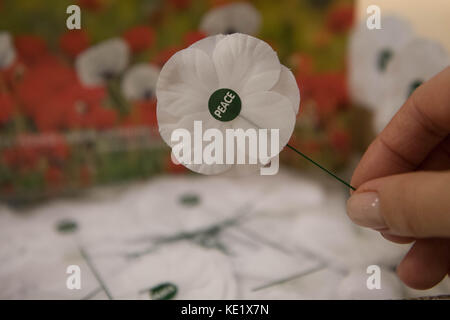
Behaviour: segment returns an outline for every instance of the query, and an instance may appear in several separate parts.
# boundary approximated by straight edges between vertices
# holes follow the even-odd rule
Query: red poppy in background
[[[87,33],[83,30],[69,30],[62,34],[59,40],[59,45],[62,51],[68,56],[73,59],[81,52],[88,48],[90,41]]]
[[[103,0],[77,0],[78,4],[81,8],[88,9],[86,10],[97,12],[102,10],[104,6]]]
[[[0,70],[0,85],[4,84],[3,85],[10,88],[10,89],[14,89],[15,88],[17,83],[21,80],[26,71],[26,67],[23,63],[23,62],[17,59],[16,59],[14,63],[6,69]]]
[[[19,98],[22,102],[23,110],[25,114],[32,117],[39,113],[45,113],[47,108],[46,106],[48,100],[68,86],[77,81],[77,78],[74,70],[58,61],[56,58],[50,57],[52,58],[45,59],[36,65],[30,68],[26,71],[22,80],[18,85],[17,89]]]
[[[108,111],[102,112],[104,108],[100,105],[106,96],[105,89],[101,87],[91,88],[83,87],[79,82],[74,81],[52,96],[41,106],[40,110],[36,110],[33,115],[36,125],[40,131],[51,132],[67,129],[94,128],[103,128],[111,123],[115,123],[115,116],[110,116],[114,111]],[[114,118],[114,121],[109,119]]]
[[[15,170],[27,171],[36,169],[41,164],[41,160],[46,160],[49,165],[60,165],[70,157],[70,148],[64,136],[56,133],[54,134],[37,135],[23,134],[19,135],[16,139],[13,146],[3,150],[0,158],[5,165]]]
[[[18,136],[16,142],[16,147],[25,149],[30,148],[35,150],[40,156],[43,156],[49,160],[63,161],[68,159],[70,153],[70,149],[68,144],[64,136],[58,133],[47,133],[45,134],[40,134],[36,135],[32,134],[23,134]]]
[[[93,128],[100,130],[108,129],[112,128],[117,124],[118,116],[116,111],[112,109],[106,108],[98,105],[93,108],[92,109],[87,123],[88,127]]]
[[[206,37],[207,36],[204,32],[200,31],[189,31],[191,32],[187,32],[183,37],[183,45],[186,47],[188,47],[194,43]]]
[[[336,33],[348,31],[353,25],[354,21],[354,6],[346,4],[345,5],[341,5],[333,8],[327,15],[326,20],[326,25],[329,30]]]
[[[48,48],[45,40],[38,36],[34,35],[19,35],[15,37],[14,42],[18,55],[23,62],[28,65],[33,65],[37,63],[45,56],[49,54]]]
[[[70,147],[64,136],[55,132],[54,134],[46,134],[46,143],[39,146],[39,153],[44,156],[49,160],[53,160],[57,162],[61,162],[67,160],[70,155]]]
[[[332,128],[328,133],[328,138],[332,147],[337,151],[340,152],[346,153],[350,152],[351,148],[351,136],[349,132],[342,129],[336,128]]]
[[[14,102],[12,98],[9,94],[0,92],[0,125],[4,124],[10,120],[13,114],[14,110]]]
[[[116,122],[117,116],[114,110],[104,109],[101,104],[106,96],[106,91],[103,87],[89,88],[84,87],[79,83],[77,82],[63,91],[52,100],[51,104],[62,106],[61,119],[62,128],[69,129],[94,128],[103,129],[112,126]]]
[[[349,101],[346,77],[344,73],[340,72],[329,72],[310,75],[299,75],[297,79],[300,89],[303,103],[307,102],[309,98],[316,103],[319,116],[327,116],[332,114],[342,107],[348,105]]]
[[[154,44],[155,40],[155,32],[151,27],[143,25],[139,25],[141,26],[136,26],[128,30],[124,33],[123,37],[130,47],[132,52],[136,53],[145,50],[149,48]]]
[[[143,124],[154,127],[158,126],[157,125],[156,105],[157,105],[156,99],[152,100],[154,101],[145,101],[138,103],[137,110],[139,114],[140,120]]]
[[[138,102],[134,105],[132,110],[130,114],[124,121],[124,126],[140,126],[140,125],[152,127],[157,127],[156,105],[157,103],[155,99],[148,101],[142,101]]]
[[[151,61],[153,63],[161,68],[162,68],[167,61],[177,52],[183,48],[177,47],[169,47],[159,52]]]
[[[9,167],[15,169],[33,170],[37,166],[39,158],[39,153],[36,147],[31,145],[19,145],[17,144],[13,146],[3,150],[1,157],[3,162]]]
[[[293,53],[289,58],[289,64],[293,69],[293,70],[297,76],[305,75],[309,75],[312,74],[314,67],[314,60],[312,56],[308,54],[300,53]]]
[[[51,166],[52,167],[47,168],[46,172],[45,173],[45,180],[47,185],[52,188],[57,188],[61,187],[64,181],[64,174],[60,168]]]
[[[188,8],[191,4],[192,0],[168,0],[169,3],[177,9],[184,9]]]
[[[171,153],[169,153],[169,154],[165,161],[166,167],[167,172],[174,174],[178,174],[185,173],[187,170],[187,168],[181,164],[176,164],[172,161],[171,157]]]
[[[40,111],[34,113],[33,118],[35,124],[38,130],[42,132],[55,132],[63,129],[63,115],[65,106],[60,102],[53,102],[56,101],[51,99],[42,106]]]

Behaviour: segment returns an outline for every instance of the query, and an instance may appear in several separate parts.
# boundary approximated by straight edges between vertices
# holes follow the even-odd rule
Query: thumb
[[[360,186],[352,195],[347,203],[347,211],[349,216],[356,224],[378,230],[388,234],[405,237],[424,238],[439,237],[450,238],[450,171],[442,172],[415,172],[385,177],[369,181]]]

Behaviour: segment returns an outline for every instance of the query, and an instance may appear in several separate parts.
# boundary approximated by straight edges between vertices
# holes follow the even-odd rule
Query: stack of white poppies
[[[281,299],[396,298],[445,293],[450,289],[448,280],[429,292],[408,291],[398,280],[392,269],[409,247],[388,243],[375,232],[354,227],[346,216],[343,190],[338,186],[326,190],[319,184],[297,173],[281,171],[277,176],[254,176],[250,178],[200,177],[167,177],[122,188],[98,189],[84,199],[60,200],[20,213],[4,207],[0,208],[0,298],[125,299]],[[382,290],[366,290],[367,267],[373,263],[382,267]],[[67,281],[71,275],[66,269],[71,265],[79,266],[81,271],[81,289],[67,289]]]
[[[369,30],[364,20],[354,31],[350,38],[349,57],[349,76],[350,92],[354,101],[372,110],[375,116],[375,130],[380,132],[416,88],[442,70],[450,64],[449,53],[437,42],[419,37],[415,35],[412,28],[408,22],[395,16],[382,16],[380,29]]]

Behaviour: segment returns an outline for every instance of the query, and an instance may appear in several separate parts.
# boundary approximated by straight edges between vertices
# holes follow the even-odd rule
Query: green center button
[[[241,99],[235,91],[226,88],[222,88],[215,91],[210,97],[208,103],[209,110],[212,116],[216,119],[220,121],[227,122],[232,120],[236,118],[240,114],[241,108]]]

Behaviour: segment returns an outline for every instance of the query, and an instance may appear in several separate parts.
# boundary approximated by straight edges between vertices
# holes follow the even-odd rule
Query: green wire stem
[[[345,185],[350,188],[354,191],[357,189],[355,188],[348,183],[337,176],[307,156],[292,146],[288,144],[287,143],[287,147],[288,147],[295,152],[304,158],[318,167]]]
[[[113,298],[107,287],[96,268],[94,266],[89,256],[82,246],[80,246],[79,249],[81,255],[85,261],[88,266],[88,267],[100,285],[109,300],[113,300]]]

